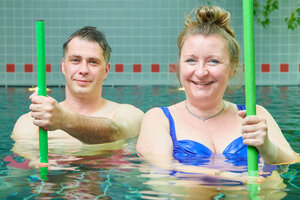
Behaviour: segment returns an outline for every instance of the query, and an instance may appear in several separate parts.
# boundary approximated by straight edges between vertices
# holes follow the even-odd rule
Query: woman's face
[[[213,35],[209,36],[205,36],[198,34],[187,36],[181,49],[180,62],[180,78],[182,85],[185,89],[186,94],[187,98],[197,100],[218,100],[222,99],[229,79],[234,75],[234,71],[231,67],[229,52],[228,53],[226,42],[221,36]]]

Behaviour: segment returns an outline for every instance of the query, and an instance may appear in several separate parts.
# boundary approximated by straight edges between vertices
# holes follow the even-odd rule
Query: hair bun
[[[199,24],[203,25],[204,24],[214,24],[222,28],[233,37],[236,37],[234,36],[234,32],[232,29],[229,24],[230,20],[230,13],[219,7],[207,6],[202,6],[198,8],[197,8],[194,13],[197,22],[193,22],[190,17],[185,24],[186,26]]]

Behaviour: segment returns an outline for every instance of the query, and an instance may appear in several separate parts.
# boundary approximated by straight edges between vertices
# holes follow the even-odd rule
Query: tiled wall
[[[243,33],[242,0],[102,0],[0,0],[0,85],[37,85],[36,70],[35,27],[35,20],[45,20],[46,30],[47,85],[64,85],[64,78],[60,71],[60,64],[62,57],[62,45],[68,36],[76,30],[86,25],[95,26],[106,34],[108,41],[112,48],[110,77],[104,83],[108,85],[157,84],[178,84],[174,70],[174,63],[178,61],[177,37],[183,27],[184,17],[190,10],[198,5],[205,5],[209,4],[222,6],[232,14],[232,24],[243,52]],[[288,29],[284,19],[298,5],[296,0],[279,0],[279,9],[270,15],[271,24],[265,28],[255,22],[256,77],[257,85],[268,85],[277,84],[281,85],[300,84],[300,27],[293,31]]]

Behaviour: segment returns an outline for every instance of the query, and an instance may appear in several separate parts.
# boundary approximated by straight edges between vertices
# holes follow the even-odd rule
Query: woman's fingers
[[[243,118],[247,117],[246,116],[246,110],[240,110],[239,112],[238,110],[238,115]]]
[[[263,118],[262,117],[253,115],[254,116],[249,116],[245,117],[242,121],[242,125],[248,125],[257,124],[261,122],[264,123],[266,123],[266,120]]]

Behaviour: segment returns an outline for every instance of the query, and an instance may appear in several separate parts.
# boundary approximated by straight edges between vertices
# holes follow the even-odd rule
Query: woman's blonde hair
[[[179,57],[180,59],[181,51],[182,47],[187,37],[191,35],[198,34],[205,36],[215,35],[220,36],[224,38],[227,44],[227,48],[229,53],[230,59],[230,64],[235,72],[239,63],[240,55],[240,48],[238,42],[236,41],[233,29],[229,26],[230,18],[230,13],[219,7],[213,6],[202,6],[198,8],[193,10],[192,10],[190,14],[188,15],[184,24],[185,28],[181,33],[178,38],[177,43],[179,50]],[[180,67],[177,67],[177,75],[179,79],[179,73]],[[191,18],[194,13],[195,21]]]

